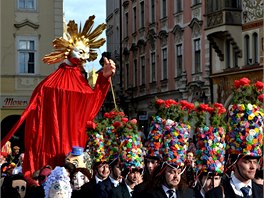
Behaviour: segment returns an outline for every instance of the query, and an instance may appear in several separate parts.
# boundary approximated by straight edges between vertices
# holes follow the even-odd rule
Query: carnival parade
[[[263,157],[264,81],[253,81],[245,77],[237,79],[233,82],[231,102],[226,106],[221,103],[200,103],[153,96],[153,103],[155,111],[151,118],[146,137],[140,133],[140,128],[137,118],[129,118],[114,100],[114,108],[99,118],[97,116],[109,90],[115,99],[112,83],[112,77],[117,72],[115,61],[108,57],[102,56],[102,68],[99,72],[95,87],[91,88],[83,75],[84,65],[87,61],[91,62],[99,58],[96,50],[104,44],[106,40],[100,36],[106,28],[106,24],[101,24],[93,28],[95,15],[88,18],[84,24],[79,26],[74,20],[69,21],[66,32],[63,37],[56,38],[53,42],[54,51],[44,56],[43,62],[50,65],[59,64],[58,69],[40,82],[33,92],[29,103],[19,119],[8,133],[1,141],[1,197],[16,198],[76,198],[80,197],[95,198],[204,198],[223,198],[247,197],[258,198],[263,197]],[[9,141],[16,132],[25,121],[25,148],[23,154],[18,146],[11,147]]]

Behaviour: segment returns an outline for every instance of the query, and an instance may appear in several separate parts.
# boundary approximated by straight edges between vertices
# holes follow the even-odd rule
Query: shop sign
[[[29,103],[29,97],[10,96],[1,96],[1,108],[4,109],[25,109]]]

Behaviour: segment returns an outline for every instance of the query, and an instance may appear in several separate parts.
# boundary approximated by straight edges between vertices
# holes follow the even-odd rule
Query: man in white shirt
[[[218,198],[223,197],[223,193],[226,198],[230,197],[234,198],[235,197],[262,198],[263,196],[263,185],[259,185],[257,184],[253,181],[256,171],[258,167],[258,162],[260,157],[253,156],[247,155],[241,155],[234,158],[233,159],[233,172],[231,173],[231,177],[228,179],[224,180],[223,185],[222,187],[215,188],[208,192],[205,197],[211,197]]]

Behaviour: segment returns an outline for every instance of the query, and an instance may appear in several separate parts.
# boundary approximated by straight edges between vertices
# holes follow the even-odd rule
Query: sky
[[[94,26],[93,25],[94,29],[98,25],[102,23],[106,23],[106,0],[62,0],[64,1],[63,6],[65,19],[67,24],[70,20],[75,20],[79,27],[80,23],[83,25],[90,15],[95,15]],[[106,44],[105,44],[96,52],[98,52],[98,56],[97,60],[88,63],[85,68],[86,70],[90,70],[94,67],[96,70],[100,68],[99,60],[101,57],[101,53],[102,53],[107,50],[106,49]],[[106,38],[105,34],[105,30],[103,33],[103,37]]]

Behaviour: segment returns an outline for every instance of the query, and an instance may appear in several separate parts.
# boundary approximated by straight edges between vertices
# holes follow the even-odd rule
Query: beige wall
[[[63,30],[63,0],[44,1],[36,0],[36,10],[32,11],[26,10],[21,10],[17,9],[17,1],[1,1],[1,14],[0,18],[1,24],[1,59],[0,63],[1,73],[1,120],[3,120],[6,116],[16,114],[21,114],[23,110],[26,106],[24,104],[28,103],[33,90],[42,80],[57,68],[57,65],[48,65],[43,63],[42,59],[44,55],[50,53],[52,50],[52,41],[57,37],[62,36]],[[36,61],[35,74],[20,74],[17,65],[17,54],[16,41],[18,37],[35,37],[37,44],[35,57]],[[6,106],[6,99],[12,98],[13,103],[9,103]],[[20,101],[24,102],[22,106]],[[19,103],[19,107],[15,106]]]

